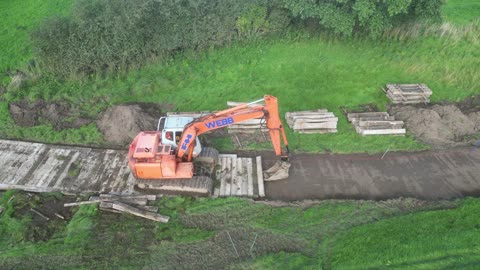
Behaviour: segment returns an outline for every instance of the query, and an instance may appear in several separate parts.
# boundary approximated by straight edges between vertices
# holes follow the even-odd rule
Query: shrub
[[[440,17],[440,8],[443,0],[379,0],[375,1],[369,0],[283,0],[283,6],[290,11],[293,16],[303,20],[308,19],[313,19],[317,20],[319,24],[340,34],[348,36],[352,35],[355,30],[367,32],[370,36],[377,37],[386,30],[390,29],[395,22],[409,20],[419,18],[426,18],[438,20]]]
[[[52,18],[46,21],[32,33],[35,51],[41,67],[61,76],[74,75],[87,75],[97,72],[125,70],[142,65],[146,62],[169,56],[174,53],[188,49],[197,50],[214,46],[221,46],[236,40],[248,40],[285,31],[292,20],[310,23],[316,20],[318,28],[327,28],[343,35],[352,35],[355,31],[366,32],[372,36],[378,36],[394,24],[413,18],[440,18],[440,6],[443,0],[260,0],[128,0],[77,0],[70,17]]]
[[[32,35],[37,55],[42,66],[60,75],[66,75],[80,73],[88,74],[99,71],[120,70],[141,65],[147,61],[159,58],[187,49],[198,49],[223,45],[237,39],[247,39],[276,32],[285,28],[289,20],[287,12],[273,7],[271,2],[264,0],[246,0],[242,1],[228,0],[199,0],[195,1],[177,0],[162,1],[150,0],[77,0],[71,16],[67,18],[52,18],[43,23]]]

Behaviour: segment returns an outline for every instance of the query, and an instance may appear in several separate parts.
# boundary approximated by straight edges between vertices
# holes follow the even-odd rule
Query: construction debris
[[[320,110],[307,111],[291,112],[287,112],[285,116],[287,123],[291,129],[300,133],[312,134],[313,133],[337,133],[337,128],[338,118],[331,112],[329,112],[325,109],[318,109]]]
[[[124,212],[130,213],[130,214],[141,217],[159,222],[166,223],[169,221],[169,217],[156,213],[145,210],[139,209],[124,203],[118,201],[114,201],[113,203],[112,201],[112,208],[119,211]]]
[[[424,84],[387,84],[386,89],[383,89],[389,99],[395,104],[407,104],[426,103],[430,103],[430,97],[433,91]]]
[[[33,208],[32,208],[29,210],[36,214],[48,221],[49,220],[51,219],[45,215],[37,210]]]
[[[105,194],[101,194],[98,196],[91,196],[88,201],[84,201],[64,204],[65,207],[80,205],[85,204],[99,203],[99,209],[106,211],[117,213],[124,213],[124,212],[152,220],[165,223],[168,222],[169,218],[168,216],[161,215],[157,213],[159,207],[147,205],[148,201],[152,201],[156,200],[157,196],[155,195],[127,195]]]
[[[386,112],[366,112],[364,113],[350,113],[347,115],[348,119],[353,125],[358,133],[362,135],[387,135],[391,134],[396,135],[404,135],[406,132],[403,121],[395,121],[395,117],[390,115]]]

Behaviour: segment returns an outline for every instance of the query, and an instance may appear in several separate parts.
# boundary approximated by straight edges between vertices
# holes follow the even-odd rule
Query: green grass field
[[[0,27],[0,46],[1,50],[0,57],[0,83],[4,83],[8,80],[8,76],[4,73],[10,70],[21,69],[28,61],[32,59],[32,48],[29,36],[29,32],[45,18],[54,15],[67,14],[73,1],[71,0],[51,0],[47,1],[35,0],[16,1],[12,0],[5,0],[0,2],[0,16],[2,20]]]
[[[214,269],[381,269],[388,267],[395,269],[474,269],[480,261],[480,251],[477,243],[480,237],[478,215],[480,211],[480,200],[472,198],[453,202],[428,202],[406,199],[379,202],[365,201],[326,201],[309,205],[271,206],[236,198],[222,199],[164,198],[156,202],[162,213],[171,216],[169,224],[160,224],[125,215],[120,215],[97,211],[95,205],[88,205],[73,209],[75,215],[69,223],[53,219],[58,222],[53,235],[50,239],[38,242],[30,240],[25,220],[30,220],[36,216],[30,212],[18,214],[29,199],[25,193],[7,192],[0,199],[0,205],[7,209],[0,219],[0,261],[7,270],[10,266],[35,268],[40,266],[52,269],[79,268],[114,268],[179,269],[197,269],[201,267]],[[35,208],[40,206],[43,199],[36,199]]]
[[[447,0],[442,10],[445,20],[452,22],[456,24],[466,24],[472,22],[476,20],[480,20],[480,1],[476,0]]]

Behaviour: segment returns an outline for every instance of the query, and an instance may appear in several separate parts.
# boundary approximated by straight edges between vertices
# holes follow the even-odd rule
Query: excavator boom
[[[282,123],[279,117],[277,98],[266,94],[264,98],[250,103],[241,104],[235,107],[207,115],[196,119],[186,126],[179,142],[177,153],[177,158],[181,160],[192,161],[193,143],[196,137],[206,132],[225,127],[251,119],[260,118],[264,118],[266,123],[275,153],[283,159],[288,159],[289,150],[288,149],[288,143]],[[285,145],[286,151],[282,152],[281,141]],[[255,105],[255,104],[265,100],[265,105]]]

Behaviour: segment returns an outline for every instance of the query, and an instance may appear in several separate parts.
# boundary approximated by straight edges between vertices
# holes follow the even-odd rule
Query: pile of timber
[[[88,204],[99,203],[99,209],[106,211],[117,213],[128,213],[137,216],[163,223],[168,223],[169,217],[157,213],[159,207],[147,205],[149,201],[156,201],[156,195],[125,195],[105,194],[101,194],[98,196],[91,196],[88,201],[84,201],[69,203],[64,204],[64,207],[78,206],[79,205]]]
[[[426,103],[430,103],[430,97],[433,91],[424,84],[387,84],[386,88],[384,91],[389,99],[395,104],[407,104]]]
[[[365,112],[363,113],[350,113],[347,115],[348,119],[353,125],[358,133],[362,135],[387,135],[391,134],[396,135],[404,135],[406,132],[403,121],[395,121],[395,117],[390,115],[386,112]]]
[[[235,124],[231,125],[227,127],[227,130],[229,134],[234,134],[238,133],[243,134],[251,134],[259,132],[267,132],[269,131],[266,125],[265,119],[251,119]]]
[[[286,115],[286,119],[287,123],[291,129],[300,133],[305,133],[309,134],[314,133],[337,133],[337,128],[338,118],[331,112],[329,112],[325,109],[319,109],[317,110],[309,111],[287,112]]]
[[[267,132],[269,131],[266,125],[265,119],[259,118],[257,119],[251,119],[235,124],[231,125],[227,127],[227,130],[229,134],[251,134],[259,132]],[[244,104],[246,103],[240,102],[228,101],[227,104],[228,107],[233,107]],[[261,105],[263,104],[260,103],[256,103],[258,104],[254,104],[247,106],[250,107],[256,106]]]

